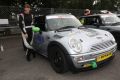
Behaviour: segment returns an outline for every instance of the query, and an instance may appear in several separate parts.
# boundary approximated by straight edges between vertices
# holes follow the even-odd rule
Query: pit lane
[[[41,56],[42,55],[37,55],[37,57],[30,62],[27,62],[25,58],[25,52],[23,50],[21,41],[21,37],[19,36],[14,36],[10,37],[7,37],[2,39],[4,48],[4,52],[0,52],[0,80],[119,80],[120,78],[120,55],[120,51],[116,51],[114,59],[108,64],[107,64],[102,67],[98,69],[92,70],[84,71],[74,74],[70,72],[68,72],[64,74],[57,74],[51,67],[48,60]]]

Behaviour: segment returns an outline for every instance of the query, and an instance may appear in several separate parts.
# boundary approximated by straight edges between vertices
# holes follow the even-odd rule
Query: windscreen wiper
[[[79,26],[78,29],[86,29],[88,27],[86,27],[82,25],[83,26]]]
[[[71,28],[76,28],[73,26],[67,26],[60,28],[55,31],[61,32],[59,31],[71,31]]]

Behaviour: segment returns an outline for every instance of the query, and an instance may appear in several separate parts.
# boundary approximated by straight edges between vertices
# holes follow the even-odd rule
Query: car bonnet
[[[57,35],[64,36],[60,39],[63,40],[60,42],[67,41],[63,44],[66,44],[69,40],[70,39],[72,38],[77,40],[81,41],[82,49],[82,53],[88,52],[90,49],[90,47],[96,44],[99,44],[105,42],[112,39],[110,39],[110,38],[105,35],[105,31],[92,29],[79,29],[75,28],[77,29],[72,29],[71,31],[59,32],[57,32]]]

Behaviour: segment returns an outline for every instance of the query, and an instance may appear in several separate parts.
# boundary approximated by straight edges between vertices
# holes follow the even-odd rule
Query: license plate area
[[[109,58],[113,55],[112,52],[107,52],[105,53],[104,53],[98,56],[96,60],[98,62],[102,61]]]

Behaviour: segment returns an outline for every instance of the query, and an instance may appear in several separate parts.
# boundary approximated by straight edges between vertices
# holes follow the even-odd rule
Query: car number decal
[[[44,37],[41,35],[39,35],[35,37],[35,42],[38,44],[43,44],[44,42]]]

